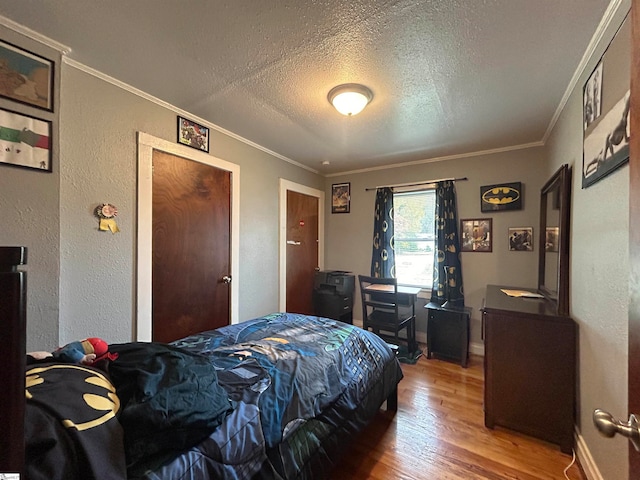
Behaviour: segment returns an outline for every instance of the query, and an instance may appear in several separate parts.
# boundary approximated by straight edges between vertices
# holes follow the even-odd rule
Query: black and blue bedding
[[[378,336],[354,326],[324,318],[288,313],[278,313],[184,338],[171,344],[144,343],[138,342],[110,345],[108,350],[119,355],[102,374],[111,381],[116,396],[106,396],[117,408],[113,417],[101,423],[102,435],[90,432],[103,443],[102,451],[78,440],[82,433],[62,421],[69,413],[52,411],[51,402],[32,386],[27,406],[27,423],[31,438],[27,438],[28,478],[74,478],[50,476],[57,467],[47,466],[46,445],[56,444],[56,459],[67,450],[71,458],[84,459],[108,452],[112,472],[105,469],[101,460],[83,461],[80,478],[181,479],[264,479],[327,478],[345,448],[376,413],[384,401],[396,391],[402,372],[392,350]],[[56,428],[40,429],[53,435],[69,437],[52,442],[35,434],[47,414]],[[87,373],[80,373],[80,381],[86,385]],[[103,401],[101,407],[108,410],[109,402]],[[44,365],[31,365],[28,371]],[[69,386],[58,386],[69,393]],[[116,458],[120,447],[122,458]],[[47,476],[37,474],[45,469]]]

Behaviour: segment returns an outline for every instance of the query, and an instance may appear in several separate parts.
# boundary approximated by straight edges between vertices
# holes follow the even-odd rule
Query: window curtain
[[[446,301],[448,305],[464,307],[464,300],[460,254],[456,194],[454,182],[450,181],[437,182],[436,194],[434,268],[433,283],[431,301],[442,304]]]
[[[381,278],[395,278],[394,226],[393,223],[393,190],[388,187],[377,189],[376,195],[374,219],[373,248],[371,266],[371,276]]]

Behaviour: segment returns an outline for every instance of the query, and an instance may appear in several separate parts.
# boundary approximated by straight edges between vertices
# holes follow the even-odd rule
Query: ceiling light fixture
[[[340,113],[347,116],[352,116],[360,113],[373,98],[373,94],[369,88],[359,84],[350,83],[337,86],[330,90],[328,94],[328,100],[336,109]]]

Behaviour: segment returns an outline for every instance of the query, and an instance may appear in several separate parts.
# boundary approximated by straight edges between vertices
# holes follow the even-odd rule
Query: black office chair
[[[395,344],[405,341],[408,345],[408,352],[413,353],[417,348],[415,329],[415,303],[405,298],[403,303],[403,294],[398,292],[397,278],[378,278],[358,275],[363,313],[363,329],[371,330],[385,340]],[[401,337],[399,333],[406,328],[406,338]]]

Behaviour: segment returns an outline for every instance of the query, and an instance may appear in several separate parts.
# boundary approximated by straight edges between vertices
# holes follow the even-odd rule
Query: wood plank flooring
[[[467,369],[455,364],[422,356],[416,365],[402,365],[404,378],[399,385],[398,411],[395,415],[381,410],[370,425],[359,437],[334,471],[334,478],[342,480],[433,479],[442,480],[505,479],[536,480],[540,479],[585,480],[584,474],[576,461],[567,472],[567,477],[563,472],[572,460],[572,456],[562,453],[558,446],[504,429],[489,429],[484,426],[483,399],[483,357],[472,356]]]

